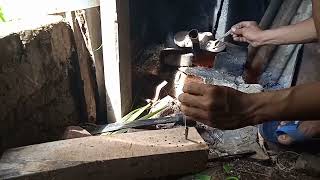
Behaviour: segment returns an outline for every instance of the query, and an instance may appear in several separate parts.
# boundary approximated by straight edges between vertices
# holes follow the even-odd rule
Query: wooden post
[[[107,100],[107,114],[109,122],[119,121],[124,114],[128,112],[131,107],[132,98],[131,85],[131,61],[129,27],[129,0],[109,0],[107,1],[101,1],[100,5],[101,13],[102,40],[103,44],[104,71]]]
[[[96,113],[97,123],[100,124],[104,124],[107,118],[106,111],[106,94],[105,85],[104,74],[103,61],[102,46],[102,42],[100,12],[99,7],[95,7],[97,8],[93,8],[87,9],[85,11],[85,17],[88,29],[88,33],[89,37],[88,40],[91,47],[91,49],[89,49],[95,65],[95,69],[96,73],[95,75],[97,83],[98,94],[96,100]]]

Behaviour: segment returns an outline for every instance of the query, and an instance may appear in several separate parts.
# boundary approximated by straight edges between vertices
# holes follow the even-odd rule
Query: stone
[[[79,69],[76,48],[73,37],[73,33],[69,25],[61,20],[63,18],[53,18],[49,17],[41,23],[28,26],[23,23],[14,25],[14,22],[10,22],[12,27],[24,26],[27,29],[16,29],[12,28],[11,34],[7,32],[1,32],[0,43],[1,58],[0,65],[0,110],[1,114],[0,119],[0,137],[4,149],[20,146],[56,140],[60,139],[66,127],[78,123],[81,113],[85,111],[82,107],[82,93],[83,89]]]
[[[213,65],[214,70],[225,73],[229,73],[230,75],[237,76],[241,76],[244,70],[244,68],[247,58],[247,48],[246,48],[229,43],[226,43],[226,47],[227,47],[225,52],[218,53],[214,61],[214,67]]]
[[[178,69],[189,76],[195,76],[195,77],[203,79],[204,83],[218,86],[222,86],[229,87],[242,92],[247,93],[256,93],[261,92],[263,91],[263,87],[261,85],[257,84],[246,84],[242,78],[241,76],[234,76],[228,73],[215,70],[209,68],[195,67],[191,67],[187,68],[180,68]]]
[[[23,147],[9,150],[5,152],[0,162],[0,179],[65,179],[134,179],[162,177],[172,175],[177,175],[195,173],[205,169],[208,157],[208,147],[195,128],[190,128],[188,139],[185,139],[184,132],[184,128],[176,128],[174,129],[137,132],[128,134],[118,134],[107,136],[96,136],[66,140]]]
[[[88,131],[84,129],[79,126],[70,126],[68,127],[67,127],[65,131],[62,139],[70,139],[79,138],[91,136],[91,135]]]
[[[302,153],[297,160],[295,165],[295,169],[304,172],[306,172],[311,175],[318,176],[319,178],[320,172],[320,156],[318,155],[314,155],[306,153]]]

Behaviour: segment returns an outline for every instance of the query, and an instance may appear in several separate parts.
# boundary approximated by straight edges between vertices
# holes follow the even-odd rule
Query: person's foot
[[[307,138],[311,138],[320,137],[320,121],[305,121],[301,122],[298,129],[299,129],[300,133],[301,133]],[[278,141],[280,144],[287,145],[291,145],[296,140],[286,134],[278,136]],[[287,121],[282,121],[279,127],[282,126],[289,122]]]

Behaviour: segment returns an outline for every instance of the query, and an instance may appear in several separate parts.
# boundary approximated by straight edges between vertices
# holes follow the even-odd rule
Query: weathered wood
[[[96,91],[97,93],[95,74],[93,67],[94,62],[93,61],[92,57],[89,51],[90,47],[86,45],[87,39],[85,32],[83,32],[83,23],[81,22],[82,16],[80,13],[72,12],[73,26],[74,37],[76,46],[80,69],[81,78],[83,83],[84,92],[86,109],[87,112],[86,117],[82,117],[81,121],[90,121],[91,123],[95,123],[96,117]]]
[[[272,56],[274,51],[277,47],[276,45],[269,45],[261,47],[260,47],[251,62],[247,63],[246,68],[247,68],[245,72],[246,76],[246,81],[249,83],[257,83],[258,79]],[[275,19],[271,28],[277,28],[281,26],[284,26],[289,24],[296,13],[302,1],[303,0],[285,0],[282,4]]]
[[[85,9],[85,19],[87,24],[88,30],[88,40],[90,45],[91,43],[91,50],[90,52],[94,62],[96,74],[95,75],[97,83],[98,92],[98,96],[96,99],[96,104],[97,116],[96,114],[97,119],[97,123],[106,123],[106,117],[107,119],[106,110],[107,110],[106,105],[106,92],[105,85],[104,72],[103,63],[102,44],[101,23],[100,11],[99,7],[95,8]]]
[[[283,0],[271,0],[269,5],[264,15],[259,23],[259,26],[263,29],[265,29],[269,27],[272,23],[274,19],[278,12],[278,11],[281,6],[283,2]]]
[[[91,8],[96,7],[100,5],[100,0],[70,0],[66,1],[62,0],[27,0],[29,1],[21,0],[14,0],[16,1],[8,0],[2,0],[1,3],[2,8],[4,9],[5,15],[7,21],[20,18],[37,17],[39,17],[39,15],[43,15],[54,14],[72,11]]]
[[[129,13],[129,0],[113,0],[111,1],[102,1],[100,6],[101,10],[101,18],[103,50],[105,82],[106,87],[107,111],[108,121],[111,122],[119,121],[123,115],[125,115],[131,108],[132,96],[131,81],[131,57],[130,46]]]
[[[151,178],[189,173],[193,173],[205,169],[208,156],[208,147],[195,128],[189,128],[189,135],[187,141],[184,136],[184,128],[178,128],[174,129],[136,132],[128,134],[120,134],[108,136],[97,136],[74,139],[23,147],[6,151],[0,161],[0,179],[9,179],[13,178],[20,179],[88,179],[128,179]]]

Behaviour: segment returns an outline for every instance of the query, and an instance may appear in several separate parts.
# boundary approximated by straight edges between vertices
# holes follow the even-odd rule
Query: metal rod
[[[199,54],[200,52],[200,45],[198,33],[198,30],[194,29],[193,28],[190,32],[189,30],[189,34],[190,40],[191,38],[193,52],[195,56]]]

